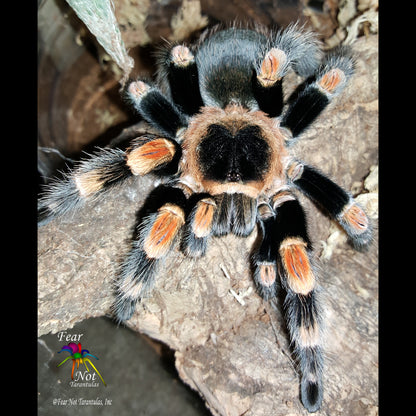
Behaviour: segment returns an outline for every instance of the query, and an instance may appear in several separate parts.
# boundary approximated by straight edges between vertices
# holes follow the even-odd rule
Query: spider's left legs
[[[307,233],[305,216],[302,208],[294,196],[289,191],[281,191],[272,198],[270,202],[259,206],[259,220],[262,230],[262,240],[256,252],[253,256],[254,266],[254,278],[259,289],[265,299],[276,296],[276,280],[279,273],[282,284],[286,291],[286,296],[284,304],[291,341],[299,362],[301,373],[301,401],[310,412],[316,412],[321,406],[323,394],[322,376],[323,366],[323,352],[321,340],[323,325],[317,292],[317,281],[316,272],[311,259],[311,246]]]
[[[114,312],[117,320],[121,322],[130,319],[135,309],[136,303],[148,294],[153,287],[159,266],[173,245],[179,232],[185,221],[186,197],[181,189],[160,184],[148,197],[142,211],[142,216],[137,228],[137,232],[129,252],[122,265],[120,274],[116,289],[117,297],[114,307]]]

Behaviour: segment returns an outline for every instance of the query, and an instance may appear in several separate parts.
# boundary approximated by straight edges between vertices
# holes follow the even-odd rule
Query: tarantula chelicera
[[[162,260],[179,239],[181,251],[187,256],[203,256],[210,238],[231,234],[247,237],[257,225],[260,239],[252,254],[253,277],[261,296],[266,300],[276,297],[279,280],[286,294],[285,307],[290,338],[301,369],[301,400],[308,411],[313,412],[320,408],[322,401],[323,346],[322,341],[323,316],[317,293],[318,277],[311,255],[312,250],[304,212],[296,197],[295,190],[301,191],[341,225],[356,248],[365,247],[371,240],[371,226],[363,210],[348,193],[315,168],[291,156],[289,149],[316,118],[344,88],[354,71],[354,61],[348,49],[340,48],[323,56],[318,41],[313,33],[295,24],[276,32],[262,28],[248,29],[234,26],[207,30],[194,46],[171,45],[160,53],[157,81],[133,80],[126,83],[125,96],[144,120],[158,130],[158,134],[146,134],[132,140],[127,149],[101,148],[64,177],[49,184],[39,200],[40,223],[78,208],[84,201],[104,194],[132,176],[151,173],[164,180],[149,195],[129,253],[122,266],[118,280],[114,312],[117,320],[126,321],[132,316],[136,305],[152,288]],[[283,99],[282,80],[291,68],[306,80],[285,104]]]

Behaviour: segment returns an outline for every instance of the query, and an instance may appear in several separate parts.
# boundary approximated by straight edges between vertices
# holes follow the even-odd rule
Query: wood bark
[[[257,294],[250,274],[248,257],[257,234],[255,230],[249,238],[225,237],[212,239],[205,257],[195,260],[185,258],[176,247],[166,259],[152,295],[139,306],[127,326],[166,344],[175,351],[176,365],[181,378],[200,394],[213,414],[222,416],[307,415],[299,400],[299,375],[293,359],[280,303],[266,303]],[[356,252],[347,244],[336,226],[305,198],[299,196],[309,218],[309,230],[317,258],[322,257],[320,282],[323,287],[327,320],[325,389],[323,407],[316,415],[378,415],[378,272],[377,215],[377,186],[367,189],[364,180],[378,163],[378,36],[371,35],[358,39],[353,48],[357,57],[357,72],[350,85],[338,99],[326,109],[316,124],[307,131],[294,150],[297,156],[325,172],[339,184],[355,193],[362,193],[371,211],[375,228],[375,241],[367,252]],[[73,216],[54,221],[38,230],[38,335],[67,330],[78,322],[91,317],[109,316],[114,298],[113,285],[123,257],[127,251],[135,223],[135,214],[154,185],[151,176],[134,179],[125,187],[96,203],[87,203],[84,208]],[[285,81],[286,92],[290,92],[301,80],[292,74]]]

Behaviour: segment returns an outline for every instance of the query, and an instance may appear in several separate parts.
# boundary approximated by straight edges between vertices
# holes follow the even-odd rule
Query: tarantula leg
[[[184,214],[183,209],[176,205],[169,203],[162,206],[149,220],[149,228],[143,242],[143,248],[148,258],[153,258],[157,259],[163,257],[171,247],[178,232],[184,223]]]
[[[65,175],[63,179],[57,179],[45,186],[38,205],[38,225],[44,225],[52,219],[75,211],[81,207],[86,200],[101,196],[115,187],[121,184],[134,175],[144,175],[151,172],[161,176],[176,174],[178,167],[178,163],[182,153],[180,145],[171,139],[159,137],[151,134],[147,134],[133,140],[130,146],[125,152],[119,149],[100,149],[89,158],[81,161],[75,169]]]
[[[270,41],[263,58],[256,68],[255,75],[252,80],[253,88],[253,92],[260,109],[265,112],[271,117],[275,117],[280,116],[283,108],[283,102],[282,79],[292,67],[300,76],[307,77],[314,73],[318,67],[321,59],[321,50],[315,34],[302,28],[295,24],[289,26],[284,30],[278,32]]]
[[[254,278],[261,295],[265,298],[276,296],[276,275],[279,274],[283,286],[286,290],[285,308],[287,315],[287,321],[294,352],[298,358],[302,375],[301,386],[301,398],[304,405],[310,412],[316,411],[321,406],[323,390],[322,382],[323,354],[321,346],[322,319],[317,300],[317,281],[315,272],[311,259],[311,246],[307,233],[305,215],[298,201],[289,191],[283,190],[271,198],[270,203],[261,203],[258,208],[260,225],[262,232],[262,241],[253,256],[254,266]]]
[[[116,319],[120,322],[130,319],[135,309],[136,303],[149,294],[155,283],[155,276],[158,270],[160,263],[173,246],[180,229],[184,225],[186,198],[181,189],[161,185],[150,194],[143,209],[144,215],[137,227],[137,234],[132,244],[131,249],[122,265],[120,274],[116,289],[117,298],[113,308]]]
[[[187,125],[187,117],[155,87],[148,84],[140,80],[129,83],[127,87],[126,93],[129,100],[144,119],[156,128],[171,138],[175,138],[180,136],[181,132]]]
[[[230,233],[243,237],[247,237],[253,230],[256,224],[257,204],[257,200],[241,193],[223,193],[214,196],[216,207],[212,230],[214,236],[221,236]]]
[[[297,91],[294,99],[290,99],[290,104],[281,121],[281,126],[289,131],[287,144],[291,144],[316,118],[327,106],[335,96],[339,94],[347,84],[354,72],[354,61],[350,54],[349,50],[345,48],[340,48],[328,55],[314,77],[310,79]]]
[[[181,154],[181,147],[173,140],[148,134],[148,135],[138,137],[131,142],[131,146],[126,150],[126,163],[134,175],[144,175],[152,171],[161,174],[173,174],[177,172],[179,159]]]
[[[301,382],[301,401],[310,413],[320,409],[323,395],[322,377],[323,363],[323,353],[321,345],[322,320],[320,310],[318,306],[316,290],[317,284],[315,272],[311,260],[311,247],[306,228],[306,221],[304,213],[297,199],[289,199],[288,192],[283,192],[274,196],[273,201],[273,206],[277,213],[276,218],[277,234],[276,238],[279,242],[278,258],[282,282],[287,291],[285,305],[289,330],[294,347],[294,351],[298,358],[302,375]]]
[[[181,45],[177,45],[171,49],[167,62],[163,62],[164,67],[165,66],[171,94],[173,100],[187,115],[192,115],[198,112],[199,108],[203,106],[203,102],[201,96],[199,88],[197,67],[194,56],[188,47]]]
[[[252,255],[253,273],[253,277],[260,295],[266,300],[275,296],[276,295],[277,275],[276,252],[276,243],[274,239],[275,217],[275,212],[269,204],[269,203],[263,201],[259,203],[257,210],[258,210],[258,218],[257,222],[259,226],[259,233],[261,240],[259,245]]]
[[[323,398],[323,385],[322,376],[324,364],[324,353],[321,344],[322,321],[317,292],[314,290],[305,295],[288,290],[284,303],[290,335],[294,346],[294,351],[298,358],[301,371],[301,400],[306,409],[310,412],[316,412],[321,406]]]
[[[255,98],[259,105],[260,109],[266,113],[271,117],[275,117],[281,114],[283,102],[282,78],[287,65],[287,56],[284,51],[277,48],[271,48],[266,54],[256,71],[253,77],[253,91]]]
[[[213,222],[216,209],[216,204],[214,199],[208,194],[202,193],[200,194],[194,194],[189,198],[188,203],[189,207],[186,222],[184,229],[181,246],[182,251],[187,255],[193,257],[199,257],[204,255],[206,250],[208,240],[212,233]]]
[[[269,87],[280,81],[283,75],[283,70],[285,69],[288,59],[284,51],[277,48],[271,48],[266,54],[264,58],[261,63],[257,76],[259,83],[264,87]]]
[[[361,249],[372,241],[372,230],[370,222],[364,211],[354,199],[351,195],[315,168],[294,160],[294,162],[288,166],[287,175],[294,185],[319,206],[325,209],[329,215],[341,225],[347,234],[352,244],[356,249]]]
[[[132,172],[126,164],[125,153],[119,149],[100,149],[88,159],[82,160],[75,169],[67,174],[60,180],[56,179],[44,187],[44,191],[39,199],[38,208],[38,224],[42,225],[48,222],[53,218],[67,214],[80,208],[86,200],[103,194],[109,190],[122,183],[132,176]]]

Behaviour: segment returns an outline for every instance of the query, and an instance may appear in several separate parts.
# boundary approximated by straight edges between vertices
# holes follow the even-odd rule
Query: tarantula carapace
[[[203,256],[210,238],[232,233],[238,236],[248,236],[257,225],[260,239],[251,256],[254,280],[262,297],[267,300],[276,297],[279,281],[286,294],[284,306],[291,340],[301,371],[301,401],[311,413],[320,408],[323,395],[322,377],[323,367],[322,331],[324,323],[318,292],[318,275],[311,256],[311,242],[308,236],[305,215],[294,190],[304,193],[342,226],[356,249],[366,246],[371,241],[371,228],[367,216],[350,194],[334,183],[318,170],[291,156],[289,149],[306,129],[347,84],[354,71],[354,61],[348,49],[340,48],[324,56],[313,33],[295,24],[276,32],[260,28],[251,29],[235,27],[209,29],[194,46],[171,45],[159,54],[157,82],[139,79],[127,82],[124,95],[143,118],[160,133],[143,135],[132,140],[127,149],[101,148],[64,177],[49,184],[39,201],[40,223],[78,208],[84,201],[104,194],[133,175],[153,174],[163,181],[149,195],[130,250],[118,276],[114,311],[117,321],[127,321],[132,315],[136,306],[152,289],[161,261],[178,240],[180,249],[187,256]],[[283,99],[282,80],[291,68],[305,80],[285,104]]]

